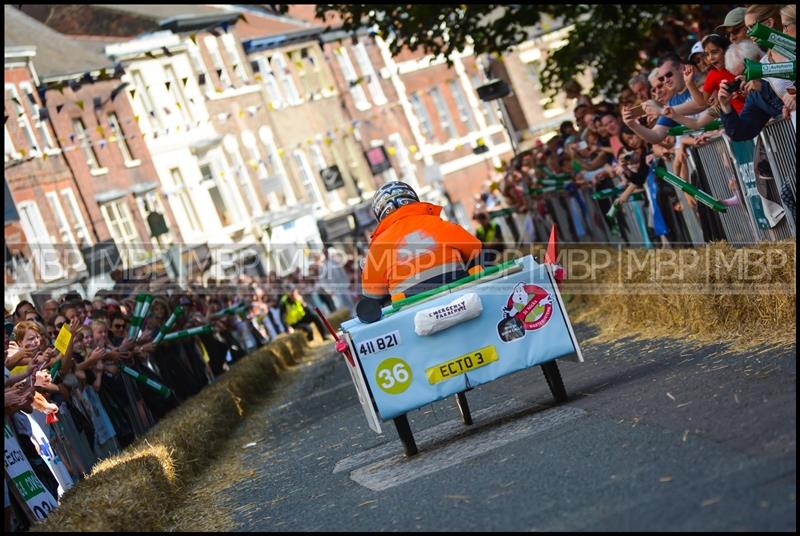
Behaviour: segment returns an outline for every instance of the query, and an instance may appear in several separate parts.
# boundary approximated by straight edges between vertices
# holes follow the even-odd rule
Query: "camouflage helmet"
[[[372,211],[376,218],[379,222],[388,215],[392,213],[401,207],[419,201],[417,194],[408,184],[398,181],[393,181],[383,185],[375,192],[372,202]]]

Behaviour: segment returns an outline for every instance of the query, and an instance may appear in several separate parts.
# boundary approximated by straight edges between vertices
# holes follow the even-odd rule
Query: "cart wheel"
[[[464,392],[456,393],[456,404],[458,408],[461,415],[462,421],[465,425],[472,425],[473,423],[470,410],[467,399]]]
[[[555,360],[542,364],[541,367],[551,392],[558,403],[567,401],[568,397],[565,389],[563,383],[556,361]]]
[[[417,455],[418,451],[406,414],[404,414],[393,419],[396,428],[399,436],[403,444],[406,456],[412,456]]]

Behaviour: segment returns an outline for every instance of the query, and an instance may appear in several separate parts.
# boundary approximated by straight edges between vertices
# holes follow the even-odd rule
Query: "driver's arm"
[[[370,248],[366,257],[366,262],[362,275],[362,294],[366,297],[384,301],[389,295],[388,281],[387,277],[388,256],[392,252],[386,245],[379,243],[373,243]]]

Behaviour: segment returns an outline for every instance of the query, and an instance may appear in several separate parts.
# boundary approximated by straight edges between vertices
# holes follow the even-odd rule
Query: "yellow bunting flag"
[[[391,156],[395,155],[396,151],[394,147],[389,147],[388,150],[388,154]]]
[[[282,157],[285,153],[284,149],[281,147],[282,148],[278,148],[278,151],[277,149],[279,156],[281,156]]]
[[[408,147],[410,148],[409,149],[412,154],[416,153],[418,149],[416,145],[412,145]]]
[[[77,100],[79,101],[76,101],[77,106],[83,111],[84,109],[84,102],[81,100]]]

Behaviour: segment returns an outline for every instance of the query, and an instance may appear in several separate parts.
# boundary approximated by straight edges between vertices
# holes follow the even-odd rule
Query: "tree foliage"
[[[404,49],[449,57],[452,52],[472,46],[475,54],[500,54],[542,32],[541,22],[553,20],[558,27],[572,27],[567,37],[568,44],[547,55],[541,79],[545,94],[551,96],[588,69],[593,73],[593,95],[618,92],[624,86],[632,73],[641,66],[642,55],[652,54],[658,42],[666,40],[666,49],[686,43],[692,22],[703,7],[684,5],[573,5],[551,4],[482,5],[470,4],[453,5],[437,4],[384,5],[316,4],[316,17],[336,29],[353,32],[361,28],[371,28],[386,39],[394,56]],[[719,23],[726,12],[726,6],[720,6]],[[288,5],[277,5],[277,9],[284,13],[288,11]]]

